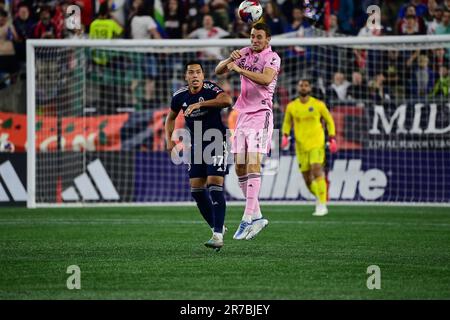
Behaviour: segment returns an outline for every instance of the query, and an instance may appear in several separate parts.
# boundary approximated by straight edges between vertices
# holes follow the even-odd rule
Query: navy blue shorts
[[[188,168],[189,178],[205,178],[209,176],[223,176],[227,175],[229,171],[228,169],[228,165],[224,164],[224,165],[199,164],[198,164],[188,164]]]
[[[226,176],[229,172],[229,159],[228,157],[230,153],[228,151],[229,148],[225,144],[223,150],[218,156],[214,154],[205,160],[210,160],[206,162],[203,157],[201,163],[196,163],[194,156],[194,152],[192,153],[190,158],[191,160],[187,167],[189,175],[189,178],[205,178],[209,176]]]

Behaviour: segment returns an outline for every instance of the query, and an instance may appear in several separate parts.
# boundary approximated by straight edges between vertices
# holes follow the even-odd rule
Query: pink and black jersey
[[[272,100],[280,70],[281,60],[277,53],[273,51],[270,46],[261,52],[255,52],[249,47],[243,48],[240,52],[242,57],[234,62],[239,66],[239,67],[253,72],[263,73],[264,68],[268,67],[276,70],[276,74],[272,82],[267,86],[258,84],[249,79],[244,76],[240,75],[241,83],[241,93],[236,102],[235,107],[240,113],[252,113],[266,109],[271,111],[273,103]]]

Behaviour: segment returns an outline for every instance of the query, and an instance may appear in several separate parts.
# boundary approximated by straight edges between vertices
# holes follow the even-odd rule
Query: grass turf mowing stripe
[[[219,254],[202,246],[210,236],[210,231],[194,207],[47,209],[2,209],[0,215],[0,254],[2,269],[0,277],[0,299],[285,299],[411,299],[450,298],[449,234],[450,210],[445,208],[357,207],[331,207],[328,217],[311,217],[312,206],[286,207],[263,206],[263,211],[270,221],[268,227],[253,241],[238,241],[230,239],[242,213],[242,207],[229,207],[226,222],[231,230],[225,238],[225,246]],[[82,273],[82,290],[72,292],[65,287],[67,277],[66,268],[73,264],[79,265]],[[367,267],[373,263],[381,267],[382,290],[372,290],[366,288]]]

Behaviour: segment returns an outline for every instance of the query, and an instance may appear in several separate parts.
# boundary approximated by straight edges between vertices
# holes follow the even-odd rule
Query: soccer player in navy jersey
[[[225,230],[224,223],[226,206],[223,187],[224,183],[224,177],[228,172],[227,161],[226,128],[222,121],[221,112],[222,108],[230,107],[233,99],[218,86],[212,82],[204,80],[203,68],[200,61],[190,61],[185,66],[185,78],[187,85],[175,92],[172,98],[171,109],[166,119],[165,128],[167,150],[171,153],[176,144],[172,139],[175,125],[175,120],[181,109],[184,114],[191,145],[188,169],[192,196],[196,202],[200,212],[213,231],[212,238],[206,242],[205,246],[219,250],[223,245],[223,234]]]

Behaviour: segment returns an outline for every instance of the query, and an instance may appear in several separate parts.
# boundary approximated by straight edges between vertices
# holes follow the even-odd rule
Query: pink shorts
[[[262,110],[254,113],[239,113],[233,138],[231,152],[234,153],[246,153],[251,152],[267,154],[269,153],[271,147],[271,143],[273,132],[273,112],[266,110]]]

